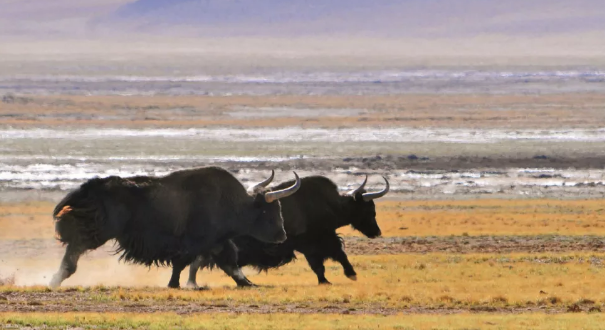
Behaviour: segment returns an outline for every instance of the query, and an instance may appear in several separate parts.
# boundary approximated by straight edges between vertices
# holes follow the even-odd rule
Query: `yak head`
[[[364,181],[358,188],[356,188],[345,195],[351,200],[349,200],[351,220],[351,224],[353,228],[359,231],[366,236],[370,238],[375,238],[381,236],[381,231],[376,220],[376,210],[374,200],[383,196],[389,191],[389,181],[384,177],[383,177],[387,186],[380,192],[366,192],[365,187],[367,180],[367,175]]]
[[[295,193],[301,187],[300,177],[294,172],[296,179],[295,183],[290,187],[281,190],[273,191],[267,191],[265,188],[270,184],[274,177],[274,172],[273,170],[271,176],[267,179],[257,184],[249,189],[249,193],[253,198],[253,206],[256,216],[250,236],[267,243],[280,243],[286,240],[286,233],[284,227],[284,223],[281,211],[281,205],[278,199],[287,197]]]

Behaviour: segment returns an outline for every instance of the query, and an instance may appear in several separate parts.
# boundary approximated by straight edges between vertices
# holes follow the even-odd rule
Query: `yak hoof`
[[[318,285],[332,285],[332,283],[326,280],[318,283],[320,284]]]
[[[185,288],[189,290],[202,291],[209,290],[211,289],[207,286],[200,286],[193,282],[188,282],[185,287]]]
[[[257,287],[259,286],[255,284],[248,279],[246,278],[242,279],[244,280],[240,280],[236,281],[238,287]]]
[[[238,283],[237,286],[239,288],[246,288],[259,287],[259,285],[257,285],[251,282],[247,282],[245,283]]]
[[[49,282],[49,287],[52,289],[56,289],[61,286],[62,281],[59,277],[55,275],[52,279],[50,283]]]
[[[350,280],[355,281],[357,281],[357,275],[351,275],[347,276]]]

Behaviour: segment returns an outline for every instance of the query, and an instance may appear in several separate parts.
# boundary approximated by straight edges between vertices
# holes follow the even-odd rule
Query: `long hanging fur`
[[[270,269],[278,268],[291,262],[296,259],[293,248],[288,244],[283,243],[279,244],[265,243],[248,236],[234,238],[233,240],[238,250],[238,266],[242,267],[251,266],[260,272],[264,271],[266,272]],[[213,258],[205,257],[200,269],[208,268],[213,270],[217,265]]]
[[[172,243],[159,241],[162,239],[156,238],[155,240],[131,233],[125,233],[117,239],[118,243],[118,247],[114,254],[120,254],[119,260],[129,263],[145,265],[149,267],[154,265],[157,266],[171,266],[171,260],[188,253],[178,241]]]
[[[234,242],[237,246],[239,251],[238,256],[238,265],[242,267],[250,265],[259,271],[267,271],[270,269],[278,268],[296,259],[293,246],[287,241],[283,243],[277,244],[265,243],[250,237],[239,237],[234,240]]]

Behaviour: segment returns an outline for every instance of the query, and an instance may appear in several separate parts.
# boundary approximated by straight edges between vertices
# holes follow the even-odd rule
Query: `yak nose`
[[[287,239],[287,235],[286,235],[285,231],[280,231],[275,237],[275,243],[282,243]]]

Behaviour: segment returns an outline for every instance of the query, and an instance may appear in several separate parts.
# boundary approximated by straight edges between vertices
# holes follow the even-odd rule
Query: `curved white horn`
[[[372,192],[364,193],[362,196],[364,201],[369,201],[382,197],[388,193],[390,189],[390,186],[388,180],[383,176],[384,181],[385,179],[386,186],[382,191],[378,192]]]
[[[271,176],[267,179],[259,183],[258,183],[248,190],[253,192],[257,190],[258,189],[263,188],[267,186],[271,183],[274,178],[274,170],[272,170]]]
[[[293,172],[296,178],[296,179],[295,183],[291,187],[281,190],[269,192],[265,193],[265,199],[267,203],[270,203],[276,200],[287,197],[293,194],[299,189],[301,185],[301,181],[299,177],[296,172]]]
[[[362,190],[363,190],[367,182],[368,178],[367,173],[365,177],[365,178],[362,184],[357,188],[348,192],[346,195],[350,196],[355,197],[356,194]]]

